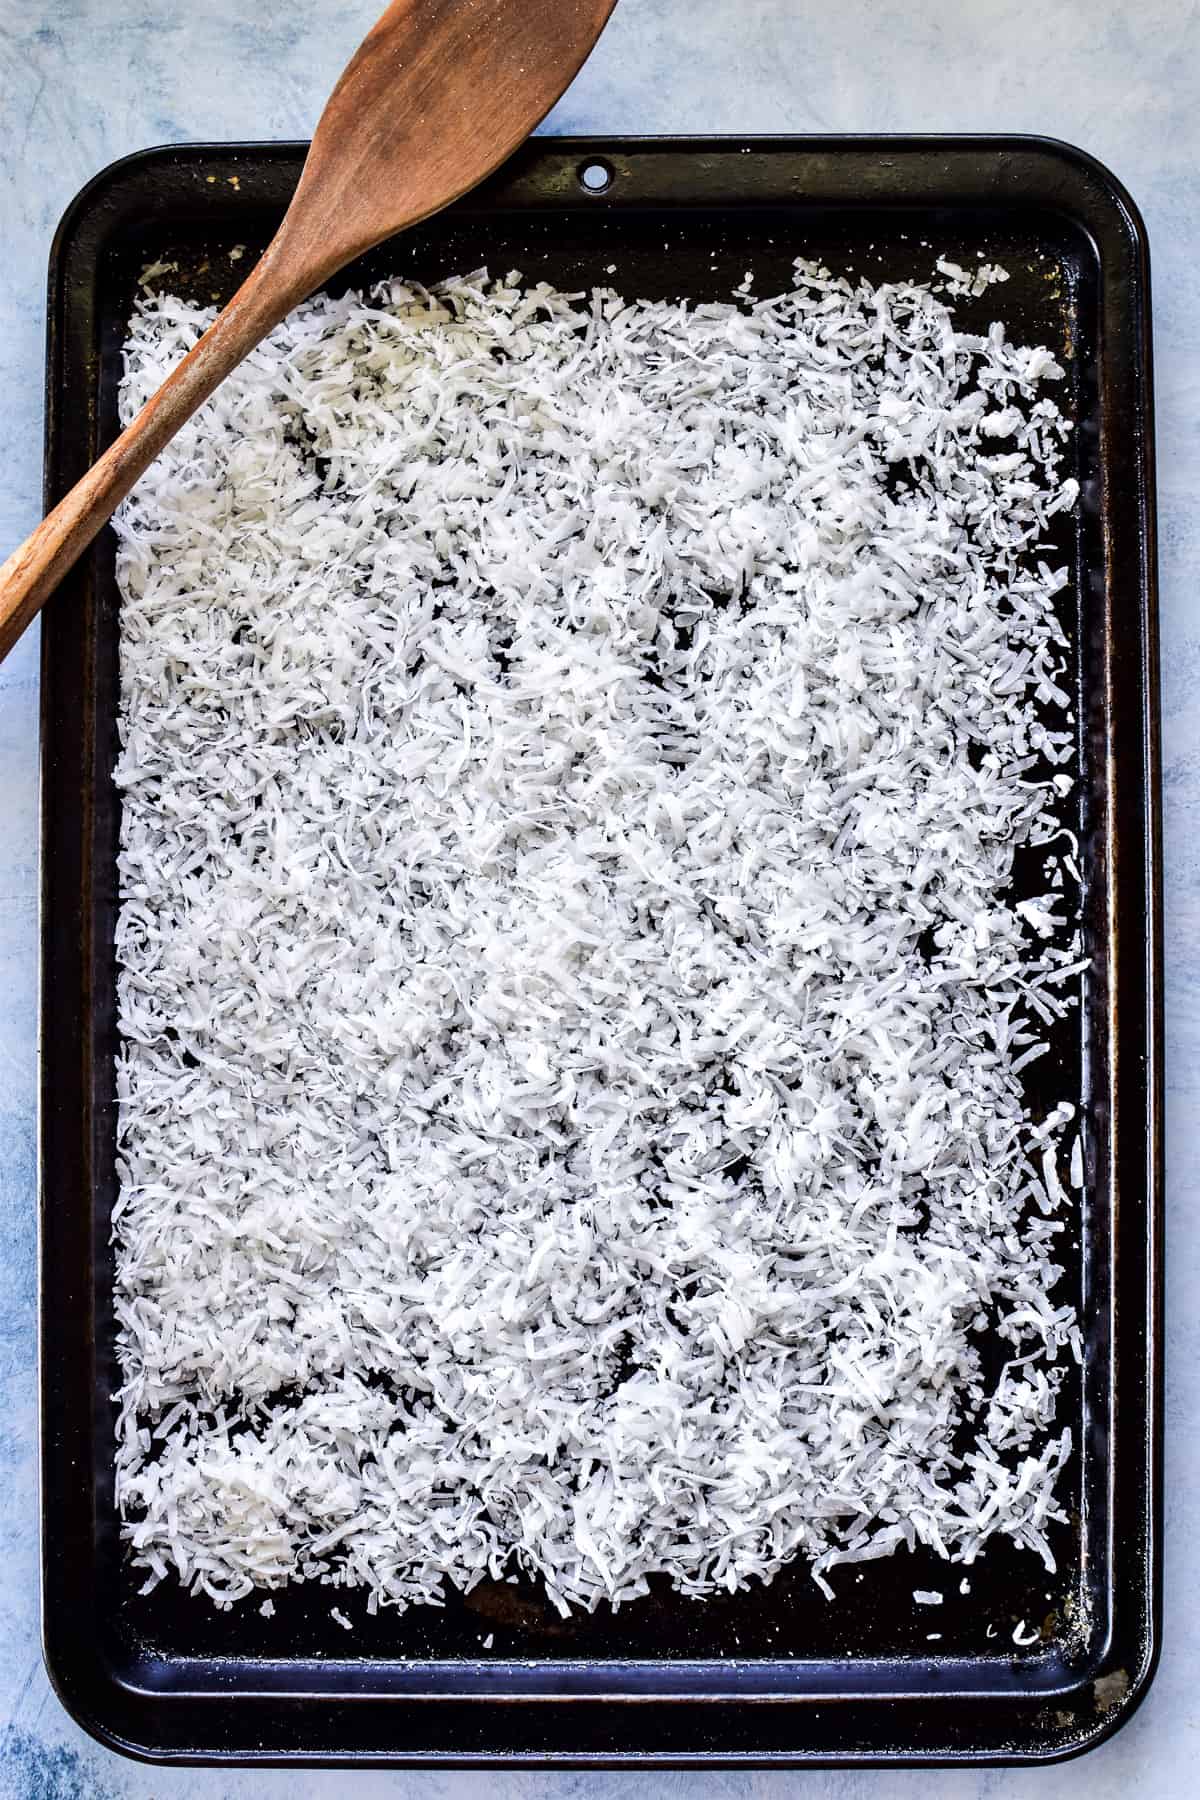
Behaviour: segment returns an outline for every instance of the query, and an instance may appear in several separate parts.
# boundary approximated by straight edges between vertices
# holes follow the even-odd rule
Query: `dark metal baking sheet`
[[[1085,1365],[1062,1405],[1080,1444],[1065,1491],[1072,1518],[1053,1534],[1059,1572],[995,1542],[959,1596],[958,1573],[923,1551],[834,1573],[840,1601],[826,1603],[799,1563],[769,1586],[700,1605],[659,1590],[637,1605],[562,1622],[532,1586],[489,1582],[442,1607],[367,1615],[359,1596],[308,1585],[279,1595],[269,1622],[252,1602],[223,1615],[166,1583],[142,1597],[120,1551],[112,1495],[114,1361],[109,1220],[115,1185],[114,1049],[117,633],[112,534],[105,533],[48,606],[43,629],[42,1349],[44,1634],[48,1666],[64,1703],[87,1728],[117,1749],[160,1760],[731,1764],[1049,1760],[1088,1747],[1126,1717],[1151,1678],[1159,1638],[1160,1204],[1158,773],[1148,259],[1138,214],[1114,178],[1080,152],[1040,139],[537,139],[481,190],[348,272],[342,285],[392,273],[430,278],[483,265],[576,289],[610,281],[632,295],[722,298],[752,268],[758,294],[783,288],[798,253],[874,275],[928,275],[936,256],[1002,261],[1010,283],[959,312],[984,326],[996,311],[1024,340],[1047,343],[1063,361],[1083,503],[1063,545],[1077,578],[1064,603],[1080,699],[1085,942],[1091,961],[1084,1006],[1055,1040],[1053,1080],[1077,1097],[1085,1123],[1087,1190],[1064,1284],[1085,1322]],[[242,145],[153,150],[105,170],[68,209],[51,255],[45,498],[54,503],[114,434],[122,339],[146,264],[170,263],[169,287],[197,300],[224,301],[277,222],[301,168],[303,145]],[[912,1589],[944,1589],[935,1655]],[[1037,1645],[1017,1650],[1011,1631],[1020,1618],[1042,1628]],[[599,160],[612,174],[600,193],[583,186],[581,169]],[[329,1617],[334,1601],[355,1621],[350,1635]]]

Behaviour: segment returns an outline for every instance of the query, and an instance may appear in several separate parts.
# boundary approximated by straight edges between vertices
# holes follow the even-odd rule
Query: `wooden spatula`
[[[340,78],[317,127],[296,193],[277,234],[237,294],[120,437],[0,569],[0,660],[6,655],[50,593],[165,445],[206,398],[291,308],[352,259],[452,202],[483,179],[514,151],[569,85],[605,25],[616,0],[393,0]]]

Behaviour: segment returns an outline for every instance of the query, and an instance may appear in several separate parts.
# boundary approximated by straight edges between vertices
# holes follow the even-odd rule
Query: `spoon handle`
[[[0,568],[0,661],[5,657],[53,590],[159,453],[209,395],[303,295],[278,267],[272,245],[222,312],[118,438]]]

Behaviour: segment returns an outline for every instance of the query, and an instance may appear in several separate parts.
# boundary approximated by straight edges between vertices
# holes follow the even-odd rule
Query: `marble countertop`
[[[1151,1800],[1195,1794],[1200,1720],[1188,1673],[1200,1650],[1200,1602],[1187,1559],[1200,1519],[1200,1257],[1192,1221],[1200,1202],[1200,515],[1191,490],[1200,480],[1200,287],[1195,270],[1200,204],[1200,6],[1185,0],[922,0],[842,0],[828,7],[791,0],[622,0],[606,37],[544,129],[598,132],[1037,132],[1073,141],[1106,162],[1129,188],[1148,221],[1154,267],[1161,562],[1167,980],[1168,1280],[1166,1633],[1162,1666],[1147,1702],[1115,1738],[1080,1761],[1043,1770],[816,1774],[427,1774],[157,1771],[126,1762],[93,1744],[66,1715],[48,1686],[39,1651],[35,1361],[35,1095],[37,631],[0,669],[0,1646],[0,1800],[122,1796],[168,1800],[334,1795],[495,1796],[757,1796],[1020,1797],[1118,1797],[1134,1786]],[[0,384],[7,451],[0,469],[0,557],[39,517],[45,263],[54,227],[69,198],[105,163],[149,144],[194,139],[306,137],[344,57],[378,12],[382,0],[292,0],[277,7],[221,0],[0,0]]]

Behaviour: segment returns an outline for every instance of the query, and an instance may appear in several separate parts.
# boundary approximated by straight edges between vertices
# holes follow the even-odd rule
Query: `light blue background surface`
[[[1167,1399],[1166,1650],[1156,1684],[1142,1709],[1115,1739],[1080,1762],[1040,1771],[692,1775],[224,1773],[141,1769],[96,1747],[66,1716],[46,1683],[38,1637],[35,1348],[36,631],[0,669],[0,1800],[87,1796],[372,1796],[567,1800],[670,1795],[957,1800],[966,1796],[1190,1797],[1200,1793],[1200,1731],[1194,1671],[1200,1656],[1200,1502],[1200,1264],[1194,1220],[1200,1196],[1200,407],[1200,6],[1185,0],[765,0],[622,0],[606,37],[546,128],[561,131],[1028,131],[1068,138],[1106,161],[1132,191],[1148,222],[1154,260],[1161,544],[1167,953],[1169,1344]],[[306,137],[335,75],[383,0],[0,0],[0,558],[39,517],[44,269],[54,227],[69,198],[106,162],[149,144],[173,140]]]

